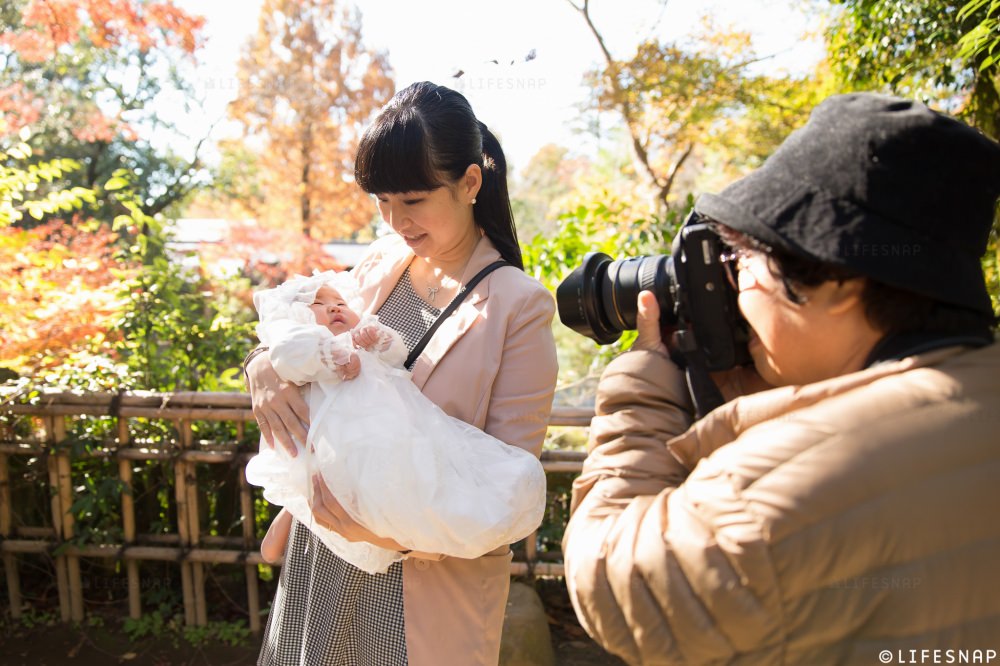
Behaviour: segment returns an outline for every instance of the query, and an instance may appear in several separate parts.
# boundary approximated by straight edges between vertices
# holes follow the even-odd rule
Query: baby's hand
[[[360,360],[357,354],[352,353],[346,363],[336,365],[337,372],[341,379],[346,381],[357,377],[360,372],[361,366]]]
[[[388,338],[388,336],[381,332],[377,326],[369,325],[352,330],[352,339],[356,347],[370,351],[376,349],[383,352],[386,345],[386,340],[382,338]]]

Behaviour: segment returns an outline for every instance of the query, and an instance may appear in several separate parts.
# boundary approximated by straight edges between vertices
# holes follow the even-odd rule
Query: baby
[[[316,293],[315,302],[309,306],[317,325],[324,326],[335,335],[350,333],[351,342],[355,347],[370,350],[387,351],[393,342],[403,343],[395,332],[377,323],[371,323],[359,328],[361,317],[350,308],[346,300],[330,283],[322,285]],[[261,553],[264,560],[271,564],[279,563],[285,551],[293,517],[287,509],[282,509],[272,522],[261,544]],[[358,355],[349,350],[342,352],[335,357],[331,354],[335,370],[342,380],[354,379],[360,371],[361,365]],[[288,362],[293,355],[290,349],[277,355],[283,362]],[[295,335],[287,335],[278,345],[294,343]],[[398,356],[400,351],[397,347],[394,356]]]
[[[285,547],[292,516],[307,526],[337,555],[369,573],[383,572],[403,554],[364,542],[351,542],[314,522],[309,505],[311,478],[317,472],[348,514],[375,534],[395,540],[409,550],[472,558],[523,538],[540,524],[545,505],[545,475],[536,457],[446,414],[418,390],[401,366],[408,352],[402,338],[372,315],[359,315],[360,306],[350,274],[329,272],[297,277],[274,289],[256,292],[254,301],[260,315],[258,335],[270,348],[270,358],[276,372],[285,380],[307,387],[311,423],[306,442],[297,442],[298,456],[261,444],[260,453],[247,464],[247,481],[264,488],[265,499],[284,506],[262,542],[262,554],[266,561],[278,561]]]

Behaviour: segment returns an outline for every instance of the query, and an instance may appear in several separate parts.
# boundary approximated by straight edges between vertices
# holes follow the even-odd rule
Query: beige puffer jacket
[[[976,350],[953,348],[893,362],[812,385],[776,389],[733,400],[686,430],[690,408],[678,369],[660,354],[640,351],[625,353],[610,365],[601,382],[589,458],[574,488],[574,512],[564,539],[567,581],[576,611],[588,632],[610,651],[635,664],[776,664],[899,663],[915,649],[940,649],[940,663],[959,663],[960,651],[1000,651],[1000,344]],[[891,650],[889,662],[879,661],[882,650]]]

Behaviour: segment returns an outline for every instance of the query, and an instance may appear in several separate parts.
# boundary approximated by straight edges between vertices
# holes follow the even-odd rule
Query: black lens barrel
[[[586,253],[581,265],[576,269],[558,286],[556,294],[557,304],[561,322],[569,328],[602,344],[610,344],[618,339],[623,329],[615,328],[606,316],[601,302],[602,285],[605,280],[607,268],[612,258],[605,253]]]
[[[557,288],[557,304],[561,322],[569,328],[602,344],[609,344],[617,340],[623,330],[635,330],[637,321],[637,299],[640,291],[648,289],[656,294],[664,319],[673,318],[673,303],[671,295],[672,269],[670,257],[665,255],[635,257],[614,261],[605,253],[587,253],[580,267],[574,270]]]

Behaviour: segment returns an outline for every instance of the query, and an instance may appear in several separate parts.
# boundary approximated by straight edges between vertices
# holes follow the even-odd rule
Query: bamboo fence
[[[16,402],[11,395],[0,394],[0,414],[31,416],[37,427],[30,438],[0,432],[0,545],[12,618],[21,617],[23,603],[17,556],[50,554],[54,562],[61,620],[79,622],[84,620],[84,600],[80,558],[96,558],[122,561],[126,572],[129,616],[137,620],[142,615],[142,587],[139,568],[142,561],[174,562],[179,566],[185,622],[189,626],[207,625],[205,564],[221,564],[242,567],[246,578],[246,608],[252,633],[261,630],[258,565],[263,563],[256,534],[254,492],[245,477],[245,464],[255,454],[235,441],[206,447],[194,439],[193,421],[233,422],[242,441],[246,422],[253,422],[249,396],[241,393],[186,392],[180,393],[95,393],[45,392],[26,405]],[[81,545],[72,542],[75,533],[72,507],[76,499],[71,470],[71,448],[62,445],[66,439],[66,419],[86,416],[115,418],[117,437],[85,455],[116,458],[121,488],[122,543]],[[132,490],[132,468],[136,461],[161,460],[173,465],[176,519],[176,534],[138,534]],[[242,537],[210,536],[200,523],[196,464],[229,464],[238,476]],[[14,525],[10,456],[42,457],[47,465],[52,526]],[[511,575],[562,576],[563,563],[539,553],[537,531],[524,540],[523,558],[511,562]],[[129,424],[132,419],[155,419],[173,423],[178,437],[171,441],[134,442]],[[580,472],[585,453],[567,450],[547,450],[541,455],[545,472]],[[548,425],[588,428],[592,412],[585,409],[555,408]]]

